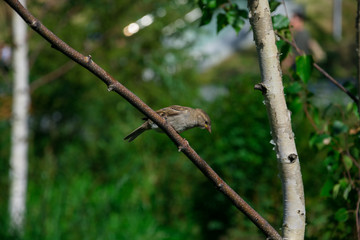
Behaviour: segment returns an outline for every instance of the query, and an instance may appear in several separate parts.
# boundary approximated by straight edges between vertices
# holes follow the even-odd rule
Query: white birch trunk
[[[248,0],[248,5],[250,12],[250,20],[254,33],[254,37],[258,52],[262,83],[256,85],[257,89],[261,90],[264,96],[271,127],[272,139],[272,143],[274,144],[280,169],[283,191],[284,215],[282,230],[284,239],[304,239],[305,225],[305,204],[303,186],[299,160],[295,144],[294,135],[291,124],[291,113],[287,108],[283,89],[282,76],[275,39],[275,34],[273,30],[268,0]]]
[[[28,57],[27,32],[27,25],[15,11],[13,14],[13,24],[14,52],[13,61],[14,73],[13,96],[13,108],[11,142],[10,171],[10,191],[9,208],[11,229],[20,233],[23,231],[24,218],[26,209],[25,205],[26,201],[27,177],[28,163],[28,114],[30,101],[28,77],[29,76]],[[20,1],[25,6],[25,0]]]

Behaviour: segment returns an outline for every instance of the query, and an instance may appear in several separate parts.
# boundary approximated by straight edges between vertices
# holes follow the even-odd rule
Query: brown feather
[[[145,131],[151,129],[151,127],[148,121],[147,121],[144,123],[139,127],[132,132],[127,136],[123,139],[126,140],[128,140],[130,142],[132,141],[141,134]]]
[[[168,116],[175,116],[180,114],[185,110],[191,109],[190,108],[177,105],[173,105],[168,107],[167,107],[157,110],[156,113],[158,113],[161,117],[166,118]],[[150,118],[144,117],[143,120],[147,120]]]

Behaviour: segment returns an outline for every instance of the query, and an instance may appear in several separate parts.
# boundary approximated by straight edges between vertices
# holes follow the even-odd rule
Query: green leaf
[[[240,10],[236,4],[232,4],[228,10],[226,12],[227,23],[231,25],[238,34],[244,25],[245,23],[245,22],[243,18],[247,18],[248,14],[249,13],[245,10]]]
[[[206,3],[207,1],[207,6],[211,9],[215,9],[217,6],[217,1],[215,0],[207,0]]]
[[[310,138],[309,143],[310,147],[314,147],[315,146],[319,149],[323,148],[324,146],[329,144],[331,141],[331,137],[329,135],[325,134],[315,134]]]
[[[343,222],[347,221],[349,217],[348,212],[345,208],[340,208],[335,214],[335,219],[339,222]]]
[[[238,16],[239,16],[244,19],[248,19],[248,17],[249,15],[247,10],[242,9],[238,9]]]
[[[355,147],[356,148],[351,148],[350,150],[350,154],[356,159],[358,159],[360,155],[360,153],[359,149]]]
[[[301,111],[303,107],[303,103],[299,96],[296,96],[289,104],[289,108],[293,114],[297,113]]]
[[[281,50],[279,49],[283,48],[281,47],[287,43],[283,40],[281,39],[276,41],[276,45],[279,51]]]
[[[286,41],[279,39],[281,40],[276,41],[276,43],[278,50],[280,53],[280,61],[283,61],[287,56],[290,51],[291,48],[290,43],[289,45]]]
[[[273,28],[276,30],[280,30],[286,28],[290,27],[289,26],[289,22],[290,23],[289,19],[285,16],[278,14],[279,15],[272,16]]]
[[[203,9],[202,10],[202,16],[200,22],[200,26],[206,25],[210,23],[213,15],[213,10],[212,12],[209,8],[205,8]]]
[[[202,16],[200,22],[200,26],[202,26],[210,23],[212,19],[214,12],[221,3],[222,5],[221,1],[213,0],[200,0],[198,3],[199,6],[202,12]]]
[[[339,180],[339,183],[342,189],[346,188],[348,185],[349,184],[347,179],[345,178],[343,178]]]
[[[238,13],[237,15],[238,10],[236,5],[234,8],[229,9],[226,13],[226,17],[228,21],[229,24],[233,24],[236,20],[238,17]]]
[[[336,198],[337,197],[340,190],[340,184],[336,184],[336,186],[335,184],[332,190],[333,192],[333,198]]]
[[[217,33],[218,33],[229,24],[228,21],[228,19],[226,15],[222,13],[221,13],[217,15]]]
[[[277,8],[277,7],[282,3],[275,0],[270,0],[269,3],[271,12],[275,11]]]
[[[311,55],[302,55],[296,57],[296,73],[304,83],[307,83],[311,75],[313,67],[313,60]]]
[[[351,185],[349,184],[344,191],[343,196],[343,197],[346,201],[348,198],[348,196],[351,190]]]
[[[331,196],[331,192],[333,189],[334,185],[333,181],[332,181],[328,179],[325,183],[321,189],[320,196],[325,197],[329,197]]]
[[[320,125],[320,123],[322,119],[319,115],[319,112],[318,108],[314,107],[310,110],[312,110],[311,113],[313,115],[313,119],[316,125]]]
[[[329,172],[333,172],[337,170],[339,166],[339,153],[337,152],[334,154],[329,155],[325,158],[324,163],[326,165],[327,169]]]
[[[353,162],[351,158],[349,156],[345,155],[343,156],[343,160],[345,167],[346,170],[350,170],[353,164]]]
[[[292,94],[296,94],[301,91],[303,87],[302,86],[299,82],[294,82],[294,83],[287,87],[286,87],[285,91],[287,92],[285,93]]]
[[[239,33],[245,24],[245,22],[242,18],[238,18],[236,22],[233,24],[232,25],[232,26],[236,32],[237,33]]]
[[[332,125],[332,130],[335,135],[347,132],[348,130],[348,126],[346,125],[342,122],[338,120],[335,120]]]
[[[213,9],[217,8],[218,4],[217,5],[217,0],[200,0],[199,3],[198,3],[201,9],[207,8],[209,9]]]

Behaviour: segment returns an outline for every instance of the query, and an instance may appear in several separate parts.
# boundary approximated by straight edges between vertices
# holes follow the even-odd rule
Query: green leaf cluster
[[[286,16],[279,14],[272,16],[272,21],[274,30],[278,30],[287,29],[289,26],[290,21],[289,20]]]
[[[245,21],[248,17],[248,11],[240,8],[236,3],[232,3],[228,1],[204,0],[199,0],[198,3],[203,14],[201,19],[200,26],[208,24],[211,22],[213,15],[217,15],[216,20],[217,18],[217,30],[218,34],[224,27],[231,26],[238,34],[244,26]]]

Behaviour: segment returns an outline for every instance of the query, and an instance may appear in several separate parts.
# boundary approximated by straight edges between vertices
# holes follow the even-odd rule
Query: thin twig
[[[30,84],[30,91],[31,93],[35,91],[35,90],[43,85],[51,82],[57,79],[68,72],[69,71],[76,65],[73,61],[69,61],[57,69],[41,77],[34,81]]]
[[[314,61],[313,66],[321,73],[336,86],[345,93],[358,105],[359,105],[359,99],[355,96],[348,90],[345,88],[336,80],[322,68],[316,63]],[[299,49],[297,45],[292,41],[290,41],[280,34],[278,33],[276,33],[276,35],[289,44],[296,49],[297,52],[301,55],[305,54],[304,53],[301,49]]]
[[[349,180],[350,184],[354,189],[355,187],[355,185],[353,180],[352,179],[349,169],[347,167],[343,157],[347,155],[345,154],[341,156],[341,160],[344,166],[345,171],[344,176],[346,178]]]
[[[168,123],[138,97],[110,75],[93,61],[91,56],[85,56],[75,50],[64,42],[48,29],[16,0],[3,0],[6,2],[20,15],[31,28],[48,41],[53,47],[79,64],[101,79],[108,87],[108,89],[117,93],[120,95],[136,108],[159,126],[182,151],[200,170],[206,177],[213,182],[220,192],[221,192],[230,199],[235,206],[240,210],[267,236],[272,239],[282,239],[278,232],[261,216],[249,205],[230,187],[222,180],[219,176],[194,150]]]
[[[349,150],[347,148],[346,153],[346,155],[352,160],[353,164],[355,164],[358,169],[360,170],[360,165],[356,160],[351,154]]]
[[[282,0],[282,3],[284,7],[285,13],[287,18],[290,19],[289,16],[286,4],[285,5],[285,0]]]
[[[313,63],[313,66],[326,77],[336,86],[345,93],[357,104],[359,104],[359,101],[357,97],[353,95],[350,91],[345,88],[337,81],[331,76],[322,68],[316,63]]]
[[[315,122],[310,114],[308,110],[308,105],[306,102],[303,107],[305,114],[310,123],[314,129],[318,134],[321,134],[322,132],[317,126]]]

